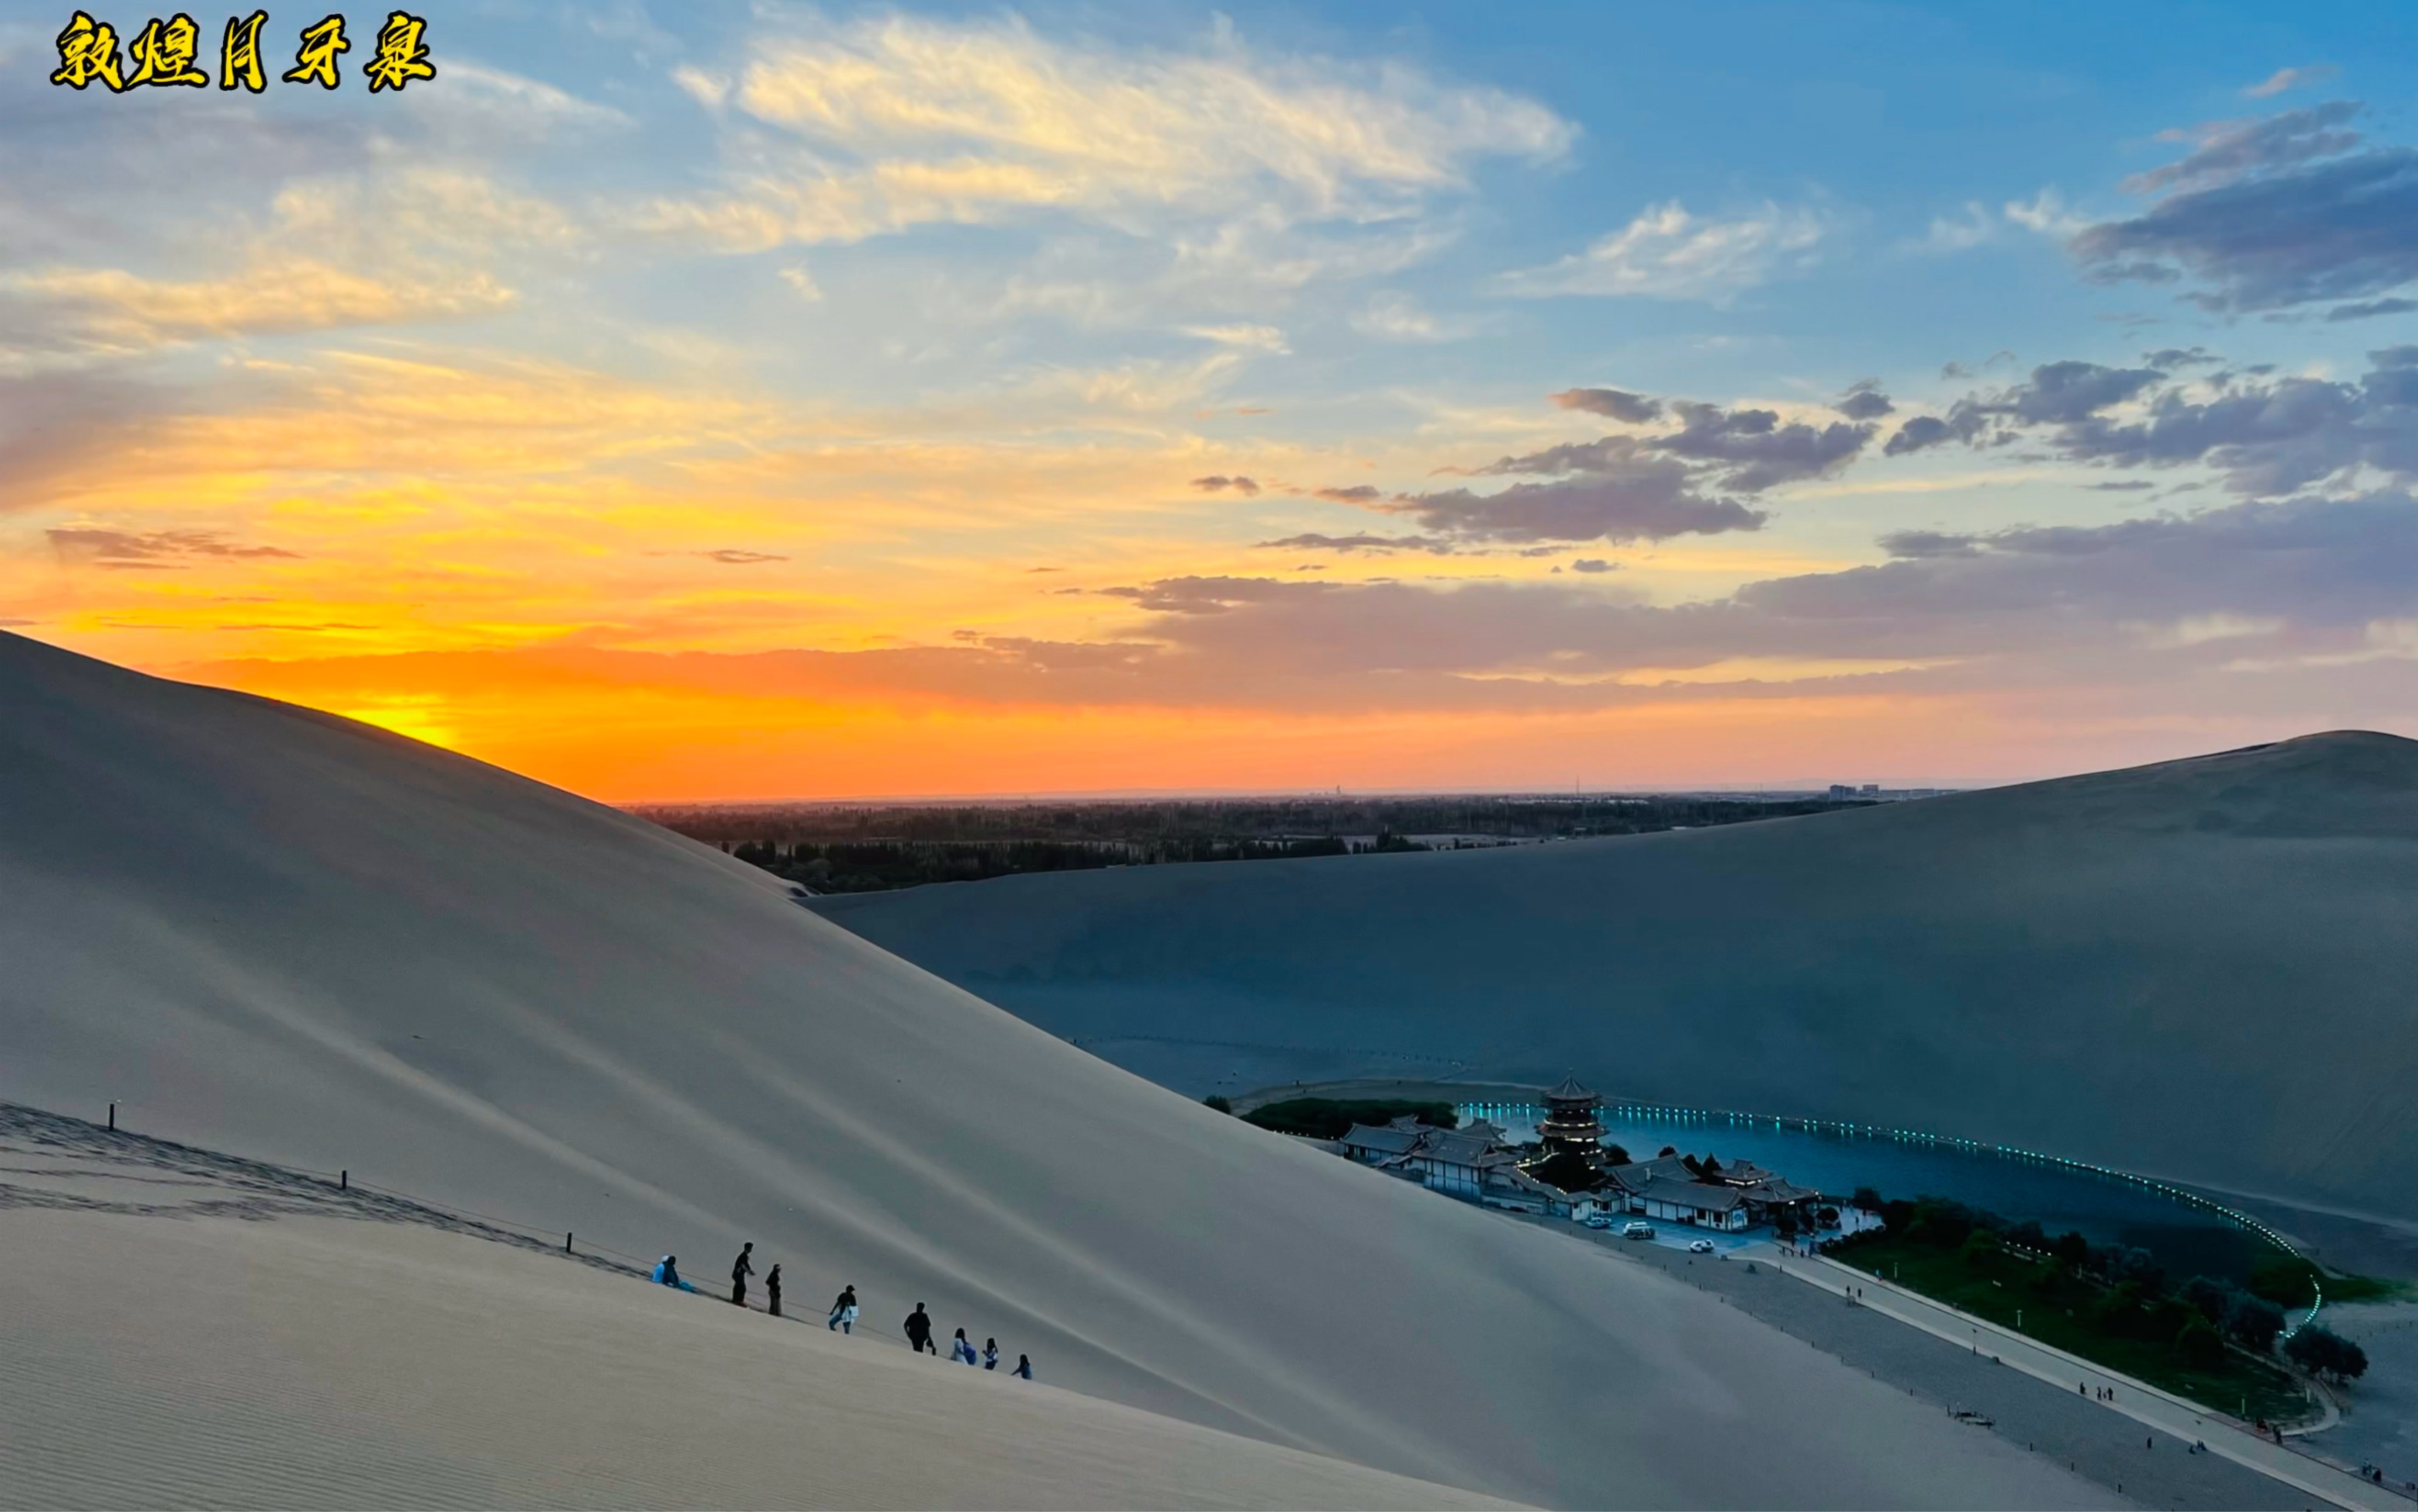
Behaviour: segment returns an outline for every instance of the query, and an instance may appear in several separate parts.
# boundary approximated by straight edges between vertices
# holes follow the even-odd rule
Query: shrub
[[[1212,1093],[1204,1099],[1205,1106],[1216,1111],[1231,1114],[1232,1110],[1232,1102],[1224,1095]]]
[[[2212,1369],[2221,1366],[2226,1355],[2223,1337],[2206,1317],[2194,1310],[2174,1338],[2174,1349],[2179,1359],[2186,1366],[2199,1369]]]
[[[2367,1363],[2362,1347],[2315,1324],[2301,1329],[2285,1344],[2286,1356],[2313,1374],[2333,1376],[2335,1380],[2346,1382],[2364,1373]]]

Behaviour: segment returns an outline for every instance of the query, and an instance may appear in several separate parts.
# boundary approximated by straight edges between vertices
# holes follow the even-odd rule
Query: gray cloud
[[[1611,573],[1616,570],[1617,564],[1599,558],[1577,558],[1569,564],[1570,570],[1575,573],[1593,574]]]
[[[139,534],[96,527],[52,527],[44,533],[55,552],[64,559],[88,562],[103,567],[154,570],[171,565],[176,557],[280,558],[298,559],[300,554],[279,547],[231,543],[214,532],[183,530]]]
[[[1344,536],[1308,533],[1255,543],[1260,549],[1328,550],[1341,553],[1415,551],[1437,555],[1451,555],[1458,549],[1453,542],[1444,538],[1430,536],[1387,536],[1365,533]]]
[[[2418,150],[2398,146],[2360,148],[2357,133],[2336,129],[2360,108],[2353,102],[2335,102],[2238,127],[2211,129],[2186,159],[2136,179],[2135,187],[2168,192],[2138,217],[2089,226],[2071,240],[2070,248],[2090,276],[2102,281],[2171,281],[2184,271],[2212,287],[2192,298],[2216,311],[2265,311],[2325,300],[2361,300],[2388,294],[2418,278]]]
[[[2392,298],[2335,306],[2328,312],[2325,319],[2330,323],[2405,313],[2418,310],[2418,300],[2405,298]]]
[[[1937,689],[2037,679],[2054,665],[2061,676],[2169,687],[2181,655],[2217,664],[2240,652],[2227,639],[2257,634],[2262,654],[2324,653],[2366,646],[2367,626],[2418,615],[2418,500],[2393,492],[2353,499],[2246,503],[2197,514],[2125,521],[2101,527],[2033,527],[1979,534],[1905,532],[1889,542],[1897,558],[1878,566],[1752,583],[1722,601],[1666,607],[1542,584],[1484,583],[1435,589],[1400,584],[1299,584],[1232,579],[1183,579],[1133,591],[1165,610],[1143,633],[1178,653],[1156,672],[1266,686],[1309,680],[1327,697],[1585,704],[1627,697],[1620,688],[1567,686],[1567,679],[1753,658],[1947,662],[1946,667],[1885,675]],[[1551,669],[1553,681],[1466,686],[1463,679],[1524,667]],[[2196,625],[2198,632],[2160,637],[2152,630]],[[1352,680],[1374,671],[1394,676],[1372,686]]]
[[[750,565],[767,562],[785,561],[789,559],[787,556],[745,549],[723,548],[694,553],[693,555],[726,565]]]
[[[1246,476],[1211,475],[1191,480],[1191,486],[1203,492],[1214,493],[1232,490],[1248,496],[1255,496],[1262,491],[1255,479]]]
[[[1896,406],[1882,390],[1880,381],[1874,377],[1853,383],[1833,407],[1852,421],[1875,420],[1893,412]]]
[[[2341,100],[2257,120],[2213,123],[2197,130],[2197,146],[2182,160],[2129,178],[2122,187],[2131,191],[2147,193],[2180,188],[2206,187],[2341,154],[2354,148],[2361,139],[2355,131],[2337,130],[2361,113],[2360,102]]]
[[[2028,380],[2000,390],[1968,396],[1953,405],[1945,418],[1914,416],[1902,424],[1882,449],[1886,456],[1905,455],[1954,439],[1973,444],[2005,444],[2024,426],[2082,422],[2109,407],[2134,398],[2167,375],[2155,368],[2114,369],[2088,362],[2068,360],[2037,366]]]
[[[2171,371],[2189,366],[2220,364],[2224,359],[2196,345],[2189,348],[2165,348],[2143,354],[2143,361],[2151,368]]]
[[[1904,421],[1882,449],[1886,456],[1896,456],[1912,453],[1956,438],[1956,432],[1941,418],[1927,416],[1914,416]]]
[[[1891,557],[1902,558],[1926,558],[1947,557],[1966,557],[1979,554],[1976,540],[1973,536],[1925,530],[1904,530],[1882,535],[1878,542]]]
[[[1381,490],[1371,485],[1358,485],[1320,487],[1312,491],[1312,496],[1335,502],[1361,504],[1372,503],[1382,496]]]
[[[1800,422],[1781,423],[1777,412],[1767,409],[1724,409],[1720,405],[1680,400],[1669,402],[1669,408],[1681,419],[1682,428],[1676,433],[1641,438],[1617,435],[1584,443],[1567,443],[1524,455],[1506,457],[1475,471],[1480,475],[1583,473],[1636,476],[1654,467],[1651,453],[1662,453],[1703,465],[1697,481],[1749,493],[1836,471],[1854,459],[1875,433],[1872,425],[1837,422],[1819,427]],[[1861,396],[1888,407],[1888,400],[1867,392]]]
[[[1658,420],[1661,413],[1661,402],[1649,397],[1614,389],[1573,388],[1549,396],[1551,402],[1560,408],[1596,414],[1627,423],[1645,424]]]
[[[2009,389],[1988,412],[2001,413],[2027,423],[2078,422],[2132,398],[2166,375],[2156,368],[2113,369],[2083,361],[2066,360],[2035,367],[2029,381]]]
[[[1686,534],[1711,534],[1761,528],[1768,515],[1730,499],[1707,497],[1693,492],[1691,469],[1661,457],[1640,457],[1599,473],[1549,483],[1521,483],[1489,496],[1462,489],[1408,496],[1386,508],[1414,514],[1428,530],[1482,539],[1517,542],[1660,540]]]
[[[1692,460],[1719,464],[1724,470],[1725,485],[1748,493],[1834,472],[1855,458],[1874,435],[1873,425],[1837,422],[1818,428],[1798,421],[1782,425],[1775,411],[1757,409],[1724,410],[1718,405],[1679,401],[1672,406],[1683,419],[1683,429],[1676,435],[1652,438],[1647,446]]]
[[[1944,420],[1920,416],[1906,422],[1884,450],[1893,456],[1958,438],[1971,444],[2000,444],[2021,435],[2048,444],[2050,457],[2129,467],[2204,463],[2224,472],[2229,491],[2252,497],[2275,497],[2368,466],[2401,479],[2418,477],[2418,346],[2393,346],[2370,353],[2372,370],[2356,384],[2271,374],[2266,368],[2214,375],[2204,386],[2162,385],[2165,375],[2152,369],[2110,369],[2076,362],[2047,364],[2016,388],[1957,402]],[[2119,421],[2104,413],[2116,403],[2145,399],[2142,418]]]

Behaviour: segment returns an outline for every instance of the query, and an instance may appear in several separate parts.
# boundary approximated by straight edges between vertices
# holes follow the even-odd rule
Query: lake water
[[[2273,1251],[2263,1240],[2221,1215],[2117,1178],[1991,1152],[1871,1132],[1811,1131],[1728,1115],[1607,1107],[1602,1115],[1608,1142],[1619,1145],[1633,1158],[1651,1158],[1668,1145],[1684,1154],[1751,1161],[1801,1184],[1842,1198],[1867,1184],[1890,1199],[1936,1195],[1996,1213],[2015,1223],[2035,1219],[2052,1236],[2073,1229],[2096,1245],[2123,1244],[2150,1250],[2176,1277],[2201,1274],[2242,1281],[2257,1260]],[[1529,1105],[1470,1103],[1457,1107],[1463,1122],[1482,1116],[1503,1126],[1513,1141],[1532,1140],[1542,1108]]]

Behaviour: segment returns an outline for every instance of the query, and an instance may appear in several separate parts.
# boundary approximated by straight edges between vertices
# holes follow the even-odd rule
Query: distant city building
[[[1829,787],[1828,796],[1831,801],[1851,801],[1857,797],[1856,789],[1851,786],[1844,784],[1833,784]]]

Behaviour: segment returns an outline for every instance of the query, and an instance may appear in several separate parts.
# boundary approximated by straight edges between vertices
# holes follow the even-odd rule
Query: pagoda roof
[[[1563,1083],[1546,1093],[1548,1101],[1580,1101],[1598,1100],[1599,1094],[1579,1082],[1572,1077],[1567,1077]]]

